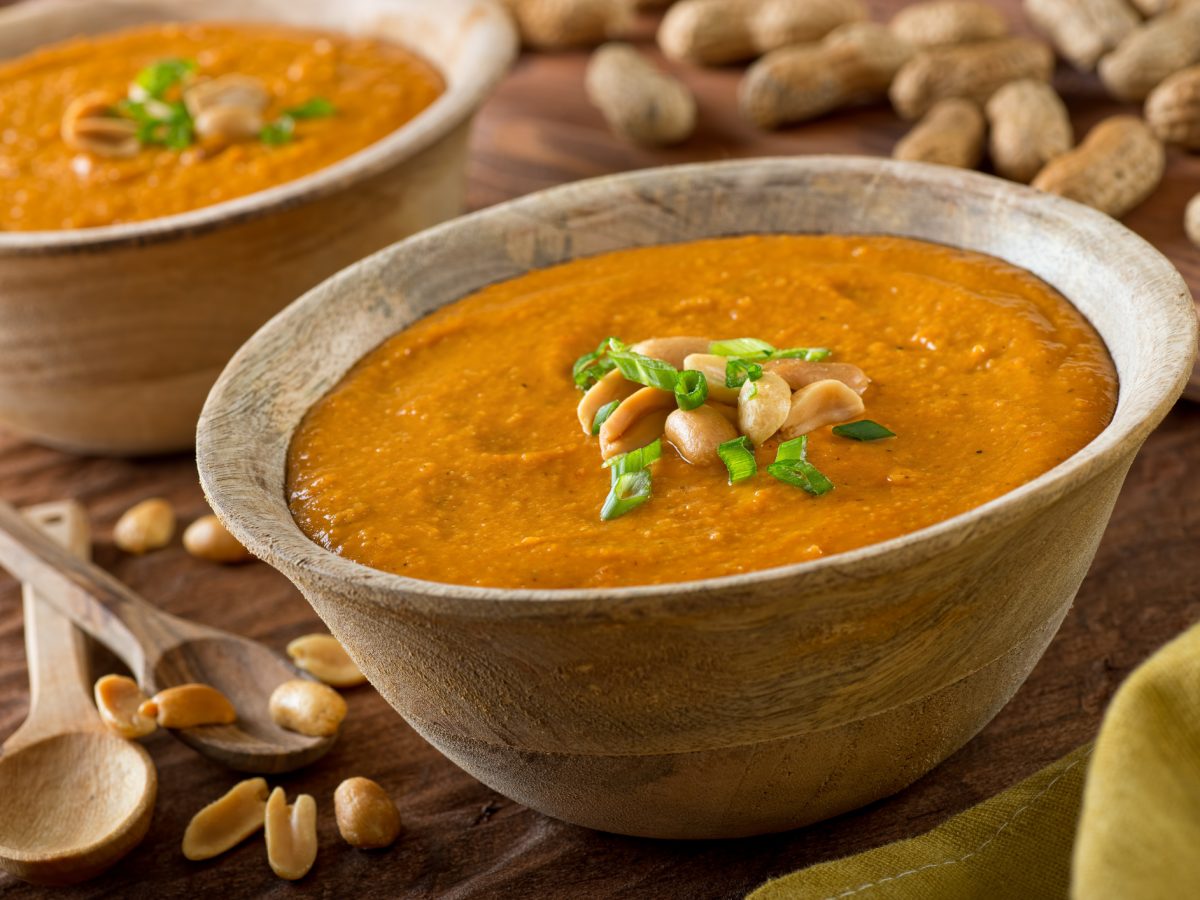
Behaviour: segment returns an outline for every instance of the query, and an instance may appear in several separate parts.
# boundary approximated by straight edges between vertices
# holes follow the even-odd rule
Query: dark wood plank
[[[729,842],[659,842],[606,835],[555,822],[496,795],[434,752],[368,688],[349,692],[350,715],[338,747],[315,766],[278,780],[290,790],[313,793],[320,809],[321,851],[315,870],[299,887],[307,895],[377,897],[737,897],[769,876],[926,830],[951,814],[992,794],[1091,738],[1115,686],[1141,660],[1200,616],[1200,568],[1193,537],[1200,532],[1200,480],[1187,474],[1200,466],[1200,408],[1182,403],[1150,440],[1134,466],[1094,565],[1064,626],[1028,682],[984,732],[939,769],[897,796],[836,820],[787,834]],[[475,135],[469,199],[474,208],[573,179],[659,164],[732,157],[827,152],[886,154],[905,127],[884,107],[837,115],[781,134],[763,135],[739,122],[733,104],[738,71],[679,70],[700,95],[703,126],[686,147],[656,153],[631,148],[609,135],[582,95],[582,53],[525,57],[485,109]],[[19,505],[74,495],[87,505],[97,532],[96,561],[172,612],[277,645],[320,625],[302,598],[283,578],[262,564],[228,570],[190,559],[178,545],[143,558],[127,558],[111,545],[111,526],[124,507],[148,495],[164,495],[176,503],[185,521],[205,511],[190,457],[135,462],[71,457],[0,436],[0,497]],[[190,814],[237,779],[164,734],[148,743],[160,771],[160,797],[147,841],[112,872],[83,887],[59,892],[62,897],[135,896],[152,889],[161,897],[291,895],[296,889],[271,875],[260,840],[207,863],[186,863],[178,848]],[[407,824],[407,835],[391,850],[364,854],[342,845],[332,821],[331,795],[338,781],[355,773],[374,777],[398,795]],[[1200,186],[1197,161],[1173,152],[1169,182],[1128,222],[1176,260],[1193,284],[1200,282],[1200,259],[1181,234],[1182,206]],[[0,577],[0,738],[10,733],[25,715],[27,700],[18,587]],[[1114,109],[1092,79],[1063,72],[1058,80],[1081,129]],[[5,899],[41,896],[39,891],[3,875],[0,893]]]

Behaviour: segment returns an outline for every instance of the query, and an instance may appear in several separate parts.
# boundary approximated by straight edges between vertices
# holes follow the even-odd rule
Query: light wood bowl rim
[[[425,110],[378,141],[313,173],[244,196],[181,213],[142,221],[93,228],[34,231],[0,231],[0,258],[95,250],[185,238],[295,207],[343,191],[426,150],[472,115],[515,60],[520,45],[511,19],[495,0],[439,0],[427,3],[410,1],[414,10],[426,11],[431,18],[454,16],[483,31],[477,40],[486,52],[473,58],[471,65],[454,70],[439,59],[430,60],[447,81],[446,91]],[[78,0],[37,0],[0,11],[0,29],[10,29],[17,25],[68,14],[78,9]],[[188,0],[88,0],[91,8],[129,9],[162,7],[165,11],[188,6]],[[190,16],[193,21],[205,21],[203,16]],[[244,0],[247,6],[254,6],[257,0]],[[265,15],[256,21],[270,21],[271,16]],[[424,56],[423,48],[413,48]]]
[[[453,220],[401,241],[349,267],[307,293],[266,324],[233,357],[209,395],[197,429],[197,463],[201,484],[209,503],[231,532],[258,556],[310,590],[355,596],[434,615],[458,615],[485,619],[546,613],[548,605],[564,616],[613,609],[642,611],[685,598],[699,603],[733,593],[748,603],[757,603],[809,579],[823,586],[860,580],[864,567],[873,572],[895,569],[998,530],[1041,509],[1126,461],[1171,408],[1188,380],[1196,350],[1198,323],[1188,286],[1172,264],[1149,243],[1113,219],[1081,204],[981,173],[927,164],[857,156],[806,156],[687,164],[604,176],[551,188]],[[1106,255],[1136,269],[1147,288],[1139,303],[1170,338],[1153,346],[1138,346],[1171,376],[1145,384],[1120,384],[1118,408],[1110,424],[1086,446],[1064,462],[1023,485],[971,510],[920,530],[826,558],[721,577],[650,585],[593,589],[514,589],[468,586],[428,581],[381,571],[334,554],[309,540],[289,515],[279,521],[258,520],[248,508],[247,495],[267,496],[270,489],[221,471],[219,453],[253,453],[261,437],[231,411],[246,408],[235,387],[239,373],[251,365],[268,334],[299,334],[306,319],[321,314],[324,299],[383,268],[383,262],[403,253],[419,260],[423,247],[497,217],[537,216],[541,208],[562,210],[595,204],[612,191],[635,193],[659,183],[714,174],[755,180],[772,171],[783,172],[798,167],[859,177],[866,184],[885,171],[923,183],[990,194],[998,204],[1027,216],[1037,211],[1067,228],[1102,236],[1110,252]],[[254,404],[273,402],[259,395]]]

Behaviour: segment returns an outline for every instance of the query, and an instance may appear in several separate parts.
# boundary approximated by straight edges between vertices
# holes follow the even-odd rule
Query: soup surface
[[[382,41],[267,25],[198,23],[149,26],[56,44],[0,65],[0,178],[6,187],[0,205],[0,230],[44,230],[86,228],[171,215],[228,200],[312,173],[381,139],[430,105],[443,92],[443,79],[430,65],[402,47]],[[246,101],[245,83],[252,84],[250,119],[222,129],[214,117],[202,122],[197,107],[183,102],[185,88],[218,78],[242,80],[242,95],[227,92],[219,99]],[[100,97],[95,117],[101,120],[92,141],[74,139],[68,114],[76,100]],[[150,126],[131,147],[116,143],[118,132],[129,124]],[[141,79],[162,96],[149,97],[135,85]],[[179,76],[173,83],[169,77],[173,65]]]
[[[990,501],[1067,459],[1101,431],[1114,411],[1117,382],[1107,350],[1088,322],[1054,290],[1028,272],[983,255],[905,239],[844,236],[752,236],[634,249],[581,259],[485,288],[417,322],[367,355],[308,413],[292,442],[287,478],[290,507],[302,530],[324,548],[376,568],[433,581],[501,587],[558,588],[652,584],[742,573],[827,556],[911,532]],[[717,340],[753,335],[778,347],[830,347],[830,361],[853,363],[869,376],[863,416],[888,427],[895,438],[852,441],[823,426],[808,434],[807,457],[835,487],[818,497],[766,474],[781,442],[777,435],[757,449],[758,475],[731,485],[723,465],[689,465],[666,443],[653,469],[652,499],[617,519],[599,519],[611,472],[601,467],[597,437],[585,436],[575,415],[581,395],[572,382],[572,361],[610,334],[631,342],[672,335],[700,335]]]

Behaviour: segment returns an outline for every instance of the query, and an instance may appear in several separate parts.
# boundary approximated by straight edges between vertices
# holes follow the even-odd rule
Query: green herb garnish
[[[712,342],[708,350],[712,354],[729,357],[738,357],[749,360],[764,361],[772,359],[786,359],[791,358],[809,361],[818,361],[826,359],[832,354],[828,348],[818,348],[798,347],[779,350],[766,341],[754,338],[739,338],[729,340]]]
[[[300,105],[285,110],[283,115],[296,119],[310,119],[330,117],[335,114],[336,109],[333,103],[326,98],[314,97]]]
[[[601,341],[596,350],[582,355],[573,364],[572,372],[575,385],[581,390],[586,390],[607,373],[615,368],[616,364],[607,358],[606,354],[611,346],[625,347],[624,343],[613,337],[608,337]]]
[[[692,410],[702,405],[708,397],[708,385],[707,380],[703,373],[695,370],[685,370],[679,374],[674,390],[678,408],[684,410]]]
[[[740,388],[747,380],[756,381],[762,377],[763,370],[760,364],[736,357],[727,358],[725,377],[725,387],[730,388]]]
[[[662,448],[661,438],[656,440],[638,449],[614,456],[604,462],[602,467],[611,469],[613,484],[621,476],[628,473],[644,469],[661,458]]]
[[[298,106],[286,109],[281,116],[263,126],[259,135],[261,142],[271,146],[280,146],[288,143],[294,138],[296,120],[323,118],[333,115],[337,110],[327,98],[313,98]]]
[[[634,382],[674,393],[679,374],[675,367],[665,361],[653,358],[628,350],[617,350],[609,349],[608,358],[613,361],[626,379]]]
[[[125,100],[119,103],[117,108],[119,112],[137,124],[137,140],[144,145],[163,146],[178,150],[191,146],[194,140],[194,122],[183,103],[154,100],[144,102]]]
[[[767,472],[778,480],[802,489],[811,495],[820,496],[834,489],[832,482],[811,463],[807,459],[807,434],[798,438],[780,444],[777,450],[776,461],[767,466]]]
[[[143,69],[135,76],[134,83],[149,98],[162,99],[171,88],[183,82],[197,67],[197,63],[192,59],[170,58],[158,61]],[[135,97],[135,101],[143,98]]]
[[[821,361],[831,356],[831,351],[827,348],[817,348],[797,347],[774,351],[770,359],[798,359],[812,362]]]
[[[595,414],[591,428],[592,435],[598,435],[604,422],[607,420],[620,404],[620,400],[614,400],[600,407]]]
[[[259,136],[261,142],[270,146],[279,146],[289,143],[294,135],[295,121],[292,117],[284,115],[266,124],[260,129]]]
[[[833,434],[858,441],[873,441],[897,436],[893,431],[871,420],[862,420],[836,426],[832,430]]]
[[[624,474],[616,478],[601,510],[600,517],[602,521],[610,521],[626,514],[649,500],[651,495],[651,476],[649,471],[643,469]]]
[[[728,470],[729,484],[733,484],[756,475],[757,467],[753,447],[748,437],[743,435],[718,445],[718,455]]]

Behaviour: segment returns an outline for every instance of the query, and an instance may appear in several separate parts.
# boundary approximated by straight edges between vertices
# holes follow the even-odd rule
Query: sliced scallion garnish
[[[332,102],[322,97],[314,97],[297,106],[289,108],[284,111],[284,115],[288,116],[294,119],[309,119],[330,117],[335,114],[336,108]]]
[[[620,404],[621,400],[614,400],[600,407],[595,414],[591,428],[592,435],[598,435],[603,424],[616,409]]]
[[[665,361],[646,356],[629,350],[617,350],[609,349],[607,358],[614,362],[625,378],[630,381],[668,391],[674,392],[679,374],[675,367]]]
[[[328,99],[317,97],[309,100],[300,105],[286,109],[279,117],[263,126],[259,134],[260,139],[265,145],[278,146],[288,143],[294,138],[296,120],[322,118],[332,116],[337,110]]]
[[[831,350],[827,348],[811,347],[797,347],[774,351],[771,355],[771,359],[798,359],[813,362],[821,361],[831,356]]]
[[[194,59],[168,58],[156,62],[138,72],[134,80],[135,85],[149,98],[162,99],[171,88],[181,83],[198,67]],[[138,96],[135,100],[143,99]]]
[[[731,357],[741,357],[749,359],[768,359],[775,350],[774,346],[762,340],[752,338],[740,338],[713,342],[709,346],[709,354]]]
[[[747,380],[756,381],[762,377],[763,370],[760,364],[742,358],[732,357],[726,361],[725,384],[726,388],[740,388]]]
[[[836,426],[832,430],[832,434],[858,441],[873,441],[897,436],[893,431],[871,420],[862,420]]]
[[[708,397],[708,383],[703,373],[695,370],[685,370],[679,374],[674,391],[678,408],[684,410],[692,410],[702,405]]]
[[[662,448],[661,438],[656,440],[638,449],[614,456],[604,462],[602,467],[611,469],[614,484],[621,475],[648,468],[649,465],[661,458]]]
[[[777,447],[776,462],[788,461],[799,459],[807,459],[807,443],[808,439],[807,435],[802,435],[794,439],[783,442]]]
[[[727,468],[730,485],[756,475],[757,467],[753,447],[748,437],[743,435],[722,443],[718,447],[718,455]]]
[[[812,495],[819,496],[832,491],[834,484],[807,459],[807,435],[780,444],[777,450],[776,461],[767,466],[767,470],[770,475],[783,482],[802,489]]]
[[[601,341],[596,350],[582,355],[574,363],[572,369],[573,380],[577,388],[585,391],[589,388],[601,377],[616,367],[615,363],[605,357],[610,346],[618,345],[623,348],[624,344],[616,338],[609,337]]]
[[[599,515],[602,521],[613,520],[631,511],[649,500],[651,495],[651,473],[645,469],[625,473],[615,479]]]

